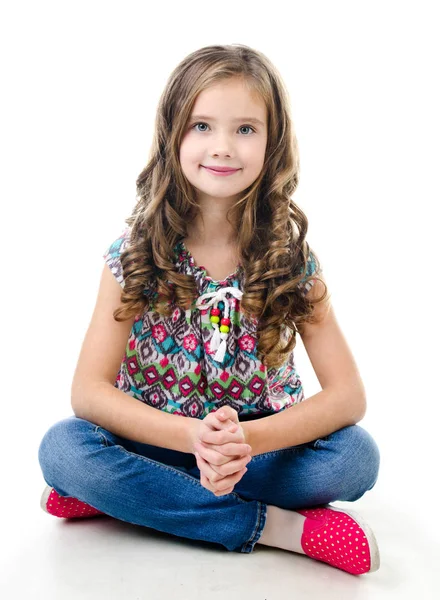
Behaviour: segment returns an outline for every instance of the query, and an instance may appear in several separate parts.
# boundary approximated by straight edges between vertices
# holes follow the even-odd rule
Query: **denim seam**
[[[242,545],[241,550],[242,553],[251,553],[255,545],[261,537],[262,531],[266,522],[267,512],[267,506],[264,502],[257,501],[258,512],[255,526],[251,536],[249,540]]]
[[[99,429],[101,427],[97,426],[96,427],[93,433],[97,433],[100,437],[101,439],[101,443],[106,447],[108,447],[107,439],[106,438]]]

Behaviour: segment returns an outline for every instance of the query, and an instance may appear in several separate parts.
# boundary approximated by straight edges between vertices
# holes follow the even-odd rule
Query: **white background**
[[[16,511],[23,515],[37,501],[44,484],[37,457],[39,441],[51,424],[71,414],[70,387],[78,355],[94,306],[103,261],[102,254],[123,229],[135,202],[135,181],[148,159],[157,102],[171,70],[191,51],[216,43],[243,43],[264,52],[278,69],[289,91],[301,158],[300,186],[293,198],[309,218],[308,241],[320,257],[338,319],[355,357],[367,391],[368,413],[360,424],[372,434],[381,449],[381,474],[375,490],[392,493],[391,504],[431,502],[438,482],[439,327],[438,272],[439,139],[438,42],[439,23],[434,11],[436,2],[271,2],[265,6],[250,2],[216,4],[201,2],[154,5],[147,2],[16,2],[3,5],[0,16],[1,91],[2,357],[3,440],[2,473],[7,491],[5,511],[11,512],[10,495],[14,491]],[[307,397],[321,390],[299,337],[295,355]]]

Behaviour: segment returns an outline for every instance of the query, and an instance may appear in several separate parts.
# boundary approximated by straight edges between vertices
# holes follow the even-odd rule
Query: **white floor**
[[[335,506],[348,508],[362,514],[373,528],[381,551],[381,567],[376,573],[354,576],[303,555],[257,544],[252,554],[231,553],[219,546],[187,540],[106,517],[81,520],[62,520],[43,512],[39,506],[39,494],[45,484],[37,471],[27,484],[27,493],[18,477],[14,495],[10,499],[10,514],[3,510],[2,574],[0,580],[0,597],[9,599],[63,600],[80,599],[156,600],[174,597],[180,600],[215,598],[232,600],[323,599],[428,600],[440,599],[440,555],[436,529],[431,526],[437,523],[437,505],[417,500],[418,479],[414,479],[413,498],[393,500],[393,491],[401,475],[388,473],[384,463],[381,478],[373,489],[355,503],[335,502]]]

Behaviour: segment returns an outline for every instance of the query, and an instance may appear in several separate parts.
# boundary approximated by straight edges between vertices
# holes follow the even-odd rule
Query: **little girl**
[[[71,399],[74,415],[61,420],[46,431],[39,448],[39,460],[46,484],[40,506],[51,515],[67,518],[105,515],[186,538],[216,543],[233,552],[251,553],[257,543],[301,553],[356,575],[379,569],[379,550],[372,530],[357,514],[329,505],[336,500],[355,502],[377,482],[380,459],[378,447],[369,433],[358,425],[366,410],[365,390],[351,353],[336,320],[320,264],[306,240],[308,219],[291,198],[299,180],[299,158],[286,89],[274,65],[261,53],[243,45],[202,47],[185,58],[172,72],[158,105],[153,145],[149,161],[137,180],[138,199],[125,229],[106,250],[98,297],[73,378]],[[293,350],[299,332],[323,390],[305,401],[304,390],[295,366]]]

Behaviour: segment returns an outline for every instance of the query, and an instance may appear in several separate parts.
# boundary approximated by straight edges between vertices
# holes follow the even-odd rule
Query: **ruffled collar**
[[[194,258],[190,252],[186,247],[182,238],[175,246],[179,260],[179,262],[184,263],[189,266],[191,271],[195,274],[199,274],[204,282],[210,282],[211,286],[226,285],[231,285],[231,282],[239,278],[243,271],[241,264],[237,265],[236,269],[223,280],[215,280],[211,277],[207,275],[207,269],[202,265],[196,265]]]

